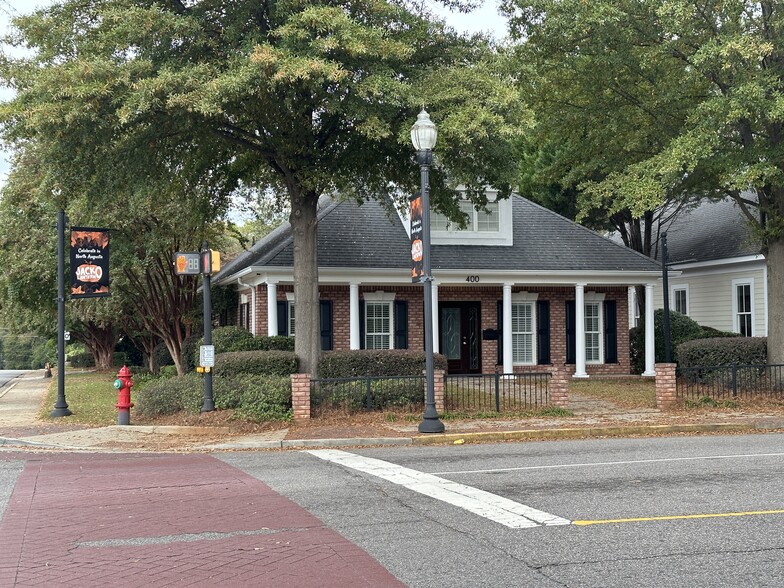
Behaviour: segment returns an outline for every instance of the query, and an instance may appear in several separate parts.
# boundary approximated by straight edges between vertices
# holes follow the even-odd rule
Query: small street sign
[[[201,273],[200,259],[201,257],[199,252],[176,252],[174,256],[174,261],[175,271],[177,275],[197,275]]]
[[[214,359],[215,353],[213,345],[201,345],[200,348],[200,354],[199,359],[200,367],[214,367]]]
[[[69,341],[70,339],[70,332],[68,331],[64,331],[64,339],[65,341]]]

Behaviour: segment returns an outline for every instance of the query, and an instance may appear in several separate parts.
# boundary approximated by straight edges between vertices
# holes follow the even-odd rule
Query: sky
[[[469,14],[462,14],[452,13],[442,8],[436,12],[458,31],[470,33],[480,32],[489,33],[499,40],[506,36],[506,20],[497,13],[498,0],[485,0],[480,8]],[[8,33],[10,15],[29,14],[37,8],[52,3],[48,0],[0,0],[0,34]],[[0,187],[4,183],[9,164],[5,154],[0,150]],[[7,98],[9,94],[0,87],[0,100]]]

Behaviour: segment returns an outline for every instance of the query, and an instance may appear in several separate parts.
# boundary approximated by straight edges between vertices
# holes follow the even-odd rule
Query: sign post
[[[211,274],[220,271],[220,260],[219,253],[208,248],[206,240],[200,252],[175,252],[173,261],[176,275],[203,275],[203,300],[204,344],[200,348],[200,358],[198,371],[204,374],[204,394],[201,412],[209,412],[215,409],[213,396],[212,375],[212,367],[214,367],[214,348],[212,344],[211,301]]]

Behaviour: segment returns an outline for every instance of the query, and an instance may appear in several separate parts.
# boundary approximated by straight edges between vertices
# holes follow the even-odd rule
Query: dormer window
[[[498,202],[489,202],[486,206],[486,210],[482,209],[476,210],[470,201],[464,200],[460,202],[460,211],[466,215],[467,219],[465,228],[461,228],[458,223],[452,222],[444,215],[433,211],[431,221],[431,231],[449,231],[465,233],[472,232],[498,232],[500,226]]]
[[[512,198],[496,200],[496,192],[488,190],[486,206],[476,210],[469,199],[461,199],[459,203],[460,211],[466,215],[466,226],[462,229],[458,223],[449,221],[446,216],[435,211],[431,211],[431,243],[435,245],[456,245],[509,246],[513,245],[512,230]]]

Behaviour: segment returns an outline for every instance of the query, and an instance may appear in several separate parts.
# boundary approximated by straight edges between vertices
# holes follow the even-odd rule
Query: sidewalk
[[[68,422],[68,416],[54,422],[38,420],[38,413],[51,380],[43,377],[42,372],[28,372],[0,390],[0,447],[100,452],[222,451],[231,450],[394,445],[456,444],[521,439],[556,439],[619,436],[662,435],[685,433],[738,432],[784,430],[784,412],[709,411],[663,412],[656,409],[625,409],[605,402],[570,394],[570,409],[576,416],[566,417],[485,420],[445,420],[446,432],[442,434],[420,435],[417,429],[418,423],[405,424],[376,422],[358,425],[350,422],[325,424],[315,419],[309,423],[251,435],[239,435],[228,427],[116,425],[96,428]]]

